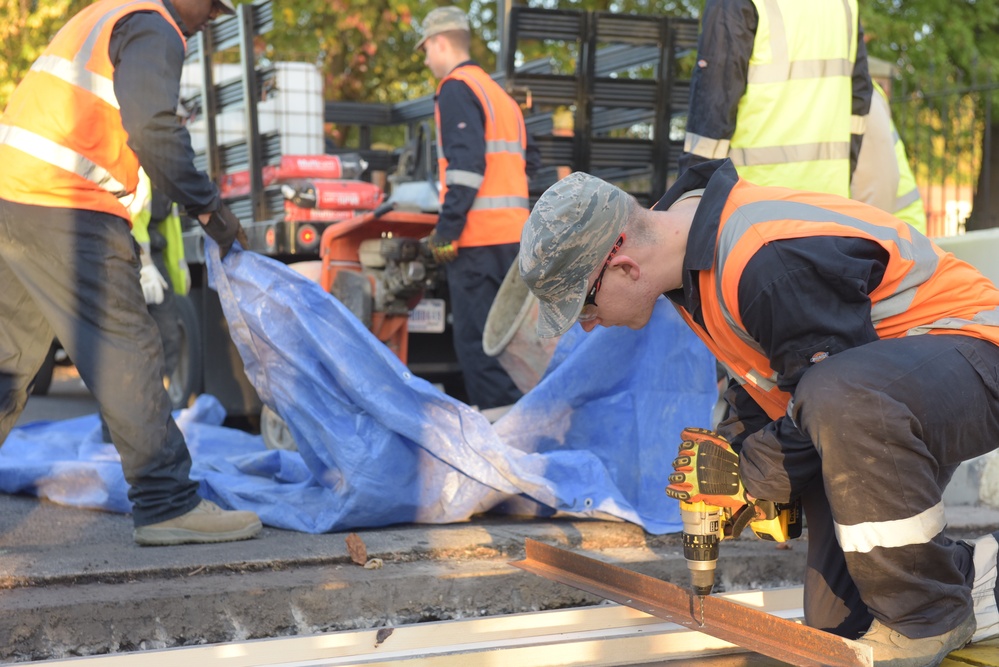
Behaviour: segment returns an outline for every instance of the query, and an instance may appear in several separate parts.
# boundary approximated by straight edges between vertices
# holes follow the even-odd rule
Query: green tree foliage
[[[868,50],[871,55],[887,60],[897,66],[901,84],[905,90],[936,90],[994,80],[999,72],[999,40],[994,39],[999,27],[999,2],[995,0],[867,0],[861,3],[861,15],[868,37]]]
[[[327,100],[358,100],[376,102],[399,102],[432,92],[436,84],[423,64],[423,56],[414,49],[420,35],[419,25],[425,15],[438,6],[457,4],[468,13],[476,37],[473,41],[472,56],[489,71],[495,68],[500,39],[497,30],[497,3],[480,0],[421,3],[401,0],[283,0],[276,8],[276,28],[268,38],[272,60],[296,60],[314,62],[324,71]],[[533,3],[542,6],[624,12],[689,14],[696,2],[663,0],[580,0],[576,1]],[[544,56],[558,58],[565,54],[553,53],[541,44],[523,56],[528,59]]]
[[[999,74],[999,0],[870,0],[861,3],[861,13],[868,39],[868,54],[890,62],[897,68],[892,93],[894,121],[907,146],[909,158],[919,182],[930,187],[928,204],[933,212],[941,207],[941,200],[962,200],[962,189],[972,188],[975,194],[972,220],[967,221],[967,229],[999,226],[999,169],[980,169],[985,156],[990,155],[994,166],[999,158],[999,97],[996,93]],[[932,233],[953,233],[942,221],[929,220]],[[986,146],[990,121],[993,145]],[[987,109],[990,102],[993,110],[989,122]]]
[[[90,4],[90,0],[0,0],[0,108],[4,108],[17,82],[21,80],[35,60],[68,17]]]

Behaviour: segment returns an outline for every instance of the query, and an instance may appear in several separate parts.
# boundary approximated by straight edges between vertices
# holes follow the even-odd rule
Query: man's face
[[[202,30],[209,22],[223,13],[223,8],[213,0],[173,0],[173,5],[184,24],[192,35]]]
[[[441,35],[436,35],[427,39],[421,47],[425,55],[424,62],[425,66],[429,69],[435,78],[440,79],[444,77],[448,72],[444,63],[443,51],[446,45]]]
[[[585,305],[577,320],[585,331],[590,332],[598,326],[625,326],[632,329],[640,329],[648,323],[659,295],[651,292],[645,282],[634,279],[637,273],[629,268],[633,266],[633,259],[621,253],[618,257],[611,256],[606,264],[606,268],[598,267],[591,275],[588,282],[588,293],[592,292],[599,279],[599,286],[593,297],[594,303]]]

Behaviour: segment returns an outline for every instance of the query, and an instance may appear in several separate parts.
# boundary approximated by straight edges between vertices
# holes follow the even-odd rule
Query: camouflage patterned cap
[[[466,14],[458,7],[450,6],[436,8],[426,15],[422,23],[422,37],[416,45],[418,51],[427,39],[440,33],[459,30],[471,33],[470,25]]]
[[[632,201],[631,196],[615,186],[584,172],[575,172],[548,188],[535,205],[523,229],[519,258],[521,276],[539,301],[538,335],[544,339],[564,334],[577,320],[584,304],[590,275],[606,259],[625,226]]]

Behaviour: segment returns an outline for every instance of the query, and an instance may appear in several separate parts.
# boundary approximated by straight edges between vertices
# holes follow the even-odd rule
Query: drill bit
[[[704,628],[704,596],[699,594],[700,616],[700,627]]]

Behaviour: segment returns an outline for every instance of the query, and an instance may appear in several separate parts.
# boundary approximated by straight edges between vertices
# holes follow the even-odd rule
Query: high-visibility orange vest
[[[999,344],[999,290],[972,266],[947,253],[905,223],[887,213],[861,203],[823,194],[759,187],[740,179],[732,190],[721,216],[715,257],[719,258],[711,270],[699,272],[705,328],[699,327],[685,310],[679,309],[685,319],[713,353],[773,420],[785,413],[791,396],[777,388],[777,376],[759,344],[748,334],[741,320],[737,290],[745,266],[761,247],[774,241],[817,236],[859,237],[880,244],[890,258],[881,284],[870,295],[874,328],[882,339],[922,334],[963,334]]]
[[[437,90],[438,95],[444,82],[453,79],[464,82],[478,98],[485,115],[486,167],[484,175],[450,170],[442,150],[439,107],[434,109],[438,132],[438,162],[440,182],[440,202],[443,203],[449,185],[464,185],[477,188],[478,192],[458,242],[459,247],[493,245],[519,242],[523,226],[530,212],[526,159],[527,131],[519,105],[477,65],[466,65],[455,69],[441,80]]]
[[[177,31],[183,41],[184,35],[162,3],[157,0],[100,0],[74,16],[56,35],[15,90],[0,121],[0,162],[4,171],[0,181],[0,198],[25,204],[99,211],[131,219],[119,198],[134,192],[138,181],[139,160],[128,145],[113,84],[114,67],[108,54],[112,29],[123,16],[138,11],[159,12]]]

